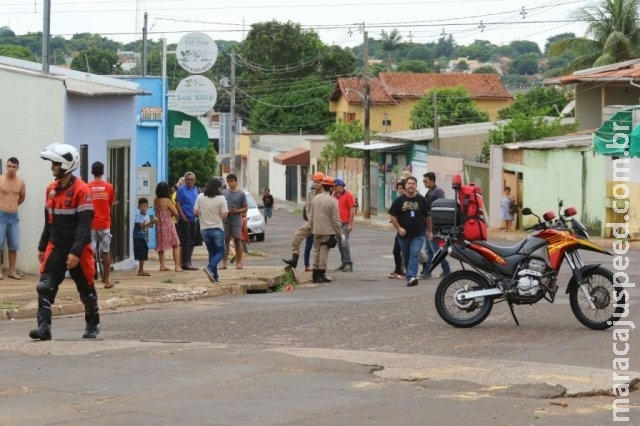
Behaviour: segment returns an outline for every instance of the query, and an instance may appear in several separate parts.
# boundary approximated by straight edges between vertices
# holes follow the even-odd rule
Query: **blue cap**
[[[335,178],[334,184],[337,185],[341,186],[346,187],[346,185],[344,181],[342,179],[338,178],[336,180]]]

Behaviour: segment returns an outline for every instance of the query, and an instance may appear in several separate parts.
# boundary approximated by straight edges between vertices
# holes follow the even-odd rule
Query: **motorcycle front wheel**
[[[485,296],[461,301],[456,298],[456,295],[470,291],[474,291],[488,288],[488,284],[485,278],[477,272],[465,270],[461,270],[449,274],[441,281],[437,288],[435,295],[435,301],[436,309],[441,318],[447,323],[453,326],[461,328],[469,328],[479,324],[486,319],[492,309],[494,299],[490,296]]]
[[[605,268],[599,267],[584,272],[583,276],[585,284],[581,287],[577,282],[570,282],[570,303],[572,311],[577,319],[584,325],[592,329],[601,330],[611,327],[624,311],[624,305],[626,302],[626,297],[622,294],[623,288],[618,285],[614,285],[613,277],[613,273]],[[594,303],[596,309],[592,309],[589,299]],[[572,281],[576,279],[572,277]]]

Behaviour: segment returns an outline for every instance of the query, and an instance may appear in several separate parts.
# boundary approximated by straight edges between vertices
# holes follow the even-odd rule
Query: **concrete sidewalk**
[[[96,286],[101,310],[111,310],[119,308],[154,303],[195,300],[213,297],[233,295],[242,295],[248,292],[265,292],[274,290],[290,279],[284,267],[252,265],[250,257],[242,270],[236,269],[235,264],[230,264],[229,269],[219,270],[220,283],[215,284],[210,282],[203,270],[177,272],[173,271],[161,272],[155,251],[149,251],[150,260],[145,263],[145,270],[151,276],[137,276],[137,269],[111,271],[111,281],[117,284],[112,288],[106,290],[101,282],[96,282]],[[37,309],[37,298],[36,287],[39,276],[35,274],[24,275],[21,280],[10,279],[4,273],[4,279],[0,280],[0,314],[2,319],[23,318],[35,318]],[[84,308],[80,301],[73,280],[66,278],[60,287],[53,309],[53,315],[66,315],[84,312]],[[193,260],[199,265],[206,263],[207,251],[202,245],[194,250]],[[295,280],[303,283],[310,280],[310,273],[302,273],[298,271]],[[173,265],[172,259],[167,265]]]

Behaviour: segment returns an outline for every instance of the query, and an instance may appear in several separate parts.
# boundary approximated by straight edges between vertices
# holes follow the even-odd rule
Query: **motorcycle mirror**
[[[527,216],[525,215],[530,215],[532,214],[532,210],[530,208],[526,207],[522,210],[521,214]]]
[[[559,198],[558,205],[559,210],[561,210],[561,209],[563,206],[563,201],[564,200],[560,199]]]

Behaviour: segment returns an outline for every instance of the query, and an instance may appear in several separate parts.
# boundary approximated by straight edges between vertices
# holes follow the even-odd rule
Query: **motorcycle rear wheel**
[[[623,312],[626,301],[626,297],[619,294],[623,291],[623,287],[614,284],[612,272],[602,267],[598,267],[585,272],[583,276],[587,286],[589,294],[596,306],[595,310],[590,307],[589,302],[583,291],[578,284],[574,282],[570,283],[571,290],[569,295],[571,308],[574,315],[582,324],[592,329],[599,330],[603,330],[612,326],[615,320],[617,320]],[[614,303],[619,306],[614,308]],[[617,315],[614,319],[614,314],[619,314]]]
[[[440,282],[435,294],[435,301],[436,309],[441,318],[447,323],[453,326],[461,328],[469,328],[479,324],[487,318],[491,311],[493,306],[493,298],[490,296],[479,297],[466,301],[457,301],[455,297],[458,293],[468,291],[484,289],[489,287],[485,278],[477,272],[464,270],[451,273]]]

